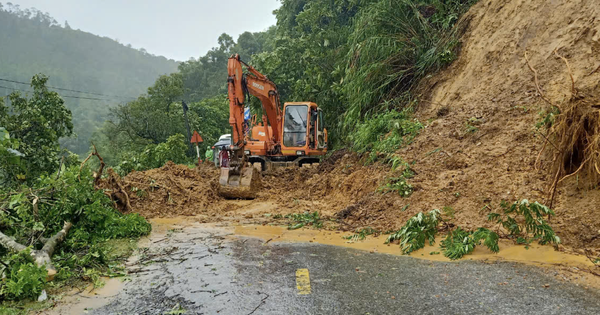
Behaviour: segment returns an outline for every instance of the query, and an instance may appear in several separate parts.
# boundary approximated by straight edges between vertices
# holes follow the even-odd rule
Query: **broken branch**
[[[96,156],[99,160],[100,162],[100,166],[98,171],[94,173],[93,178],[94,176],[94,184],[97,185],[102,175],[103,170],[105,166],[103,159],[98,152],[97,149],[93,143],[92,142],[93,150],[86,158],[81,164],[79,172],[78,179],[81,180],[81,171],[83,167],[92,156]]]

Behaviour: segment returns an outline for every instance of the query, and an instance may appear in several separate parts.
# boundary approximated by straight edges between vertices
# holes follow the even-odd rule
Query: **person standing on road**
[[[214,146],[211,148],[207,148],[205,154],[206,163],[213,163],[214,153],[213,151],[214,147]]]
[[[222,146],[219,154],[220,164],[221,168],[227,168],[229,163],[229,156],[226,146]]]

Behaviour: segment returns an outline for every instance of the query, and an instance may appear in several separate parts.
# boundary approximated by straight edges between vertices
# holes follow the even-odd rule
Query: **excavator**
[[[279,167],[301,167],[306,164],[318,163],[327,150],[327,131],[324,127],[323,111],[313,102],[289,102],[280,107],[280,96],[276,85],[253,67],[242,61],[237,53],[228,59],[228,94],[230,114],[229,120],[232,130],[232,142],[228,149],[229,165],[221,169],[219,194],[224,197],[234,199],[254,199],[260,187],[260,171],[267,171]],[[249,100],[250,94],[260,100],[264,114],[261,122],[257,124],[255,115],[249,124],[244,119],[244,110]]]

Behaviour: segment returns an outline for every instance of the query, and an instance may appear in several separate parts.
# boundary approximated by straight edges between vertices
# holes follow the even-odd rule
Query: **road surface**
[[[88,311],[92,314],[364,314],[600,314],[600,290],[560,281],[539,271],[538,267],[504,262],[487,263],[470,261],[452,262],[434,262],[410,257],[371,253],[353,249],[310,243],[274,243],[255,238],[233,237],[226,230],[187,227],[169,231],[165,236],[152,238],[142,250],[138,260],[130,263],[131,278],[107,305]]]

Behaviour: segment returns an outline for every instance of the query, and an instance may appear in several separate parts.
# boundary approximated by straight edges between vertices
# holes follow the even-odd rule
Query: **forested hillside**
[[[71,29],[66,21],[59,23],[50,16],[35,9],[22,9],[15,5],[0,3],[0,79],[24,82],[28,84],[0,81],[0,95],[5,96],[17,89],[31,91],[28,85],[34,74],[41,73],[49,77],[48,86],[93,93],[81,93],[69,91],[60,91],[66,105],[73,112],[74,136],[60,140],[63,146],[76,153],[83,154],[89,150],[91,134],[106,120],[109,113],[109,107],[132,100],[147,89],[159,75],[171,73],[177,69],[178,62],[159,56],[151,55],[142,49],[137,50],[109,38],[97,36],[83,31]]]

